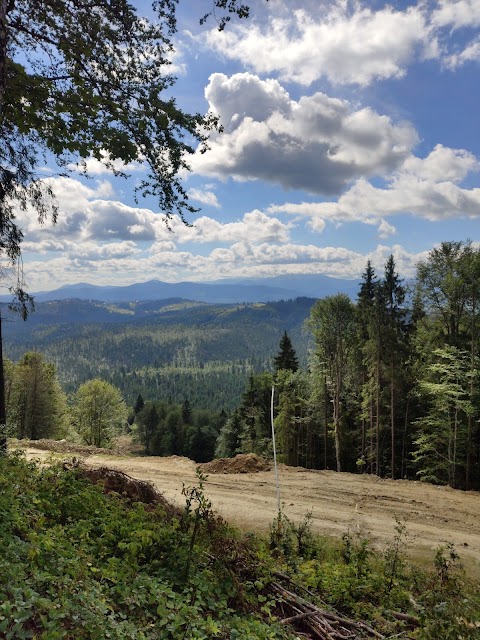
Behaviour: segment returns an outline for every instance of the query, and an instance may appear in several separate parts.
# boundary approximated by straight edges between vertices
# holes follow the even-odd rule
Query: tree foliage
[[[58,438],[66,437],[69,433],[70,423],[66,397],[61,388],[57,377],[54,365],[47,362],[42,354],[35,352],[30,352],[25,354],[16,365],[10,362],[6,363],[5,371],[6,375],[6,393],[7,423],[10,434],[20,438],[35,439],[46,438]]]
[[[76,394],[72,411],[75,427],[86,444],[101,447],[109,446],[113,437],[120,434],[127,422],[128,412],[126,405],[118,389],[101,379],[93,379],[81,385]]]
[[[417,277],[410,294],[397,274],[394,256],[387,258],[382,276],[378,278],[371,264],[367,263],[355,305],[344,295],[330,296],[316,302],[305,324],[314,339],[308,371],[277,370],[275,381],[276,389],[275,419],[280,457],[289,464],[301,466],[365,472],[393,478],[415,478],[459,488],[480,489],[480,363],[479,359],[480,315],[480,250],[469,243],[444,243],[419,264]],[[220,435],[217,445],[217,452],[259,452],[270,455],[269,435],[266,429],[267,401],[265,378],[257,374],[247,379],[242,401]],[[258,446],[258,432],[263,433],[262,447]]]
[[[199,143],[204,151],[209,129],[216,126],[216,120],[212,115],[190,114],[179,109],[171,91],[176,78],[169,72],[173,48],[172,37],[176,30],[176,0],[155,0],[152,5],[158,19],[151,21],[137,14],[136,9],[125,0],[48,0],[41,2],[30,0],[1,0],[0,8],[0,251],[11,264],[18,263],[23,235],[15,219],[15,210],[33,208],[42,223],[50,214],[55,221],[57,209],[49,181],[42,180],[37,171],[39,157],[54,157],[62,171],[69,170],[71,162],[78,163],[80,169],[87,174],[87,159],[93,158],[101,162],[116,175],[126,175],[120,167],[132,162],[142,163],[146,168],[145,177],[136,187],[137,194],[154,196],[167,220],[174,212],[181,216],[196,211],[189,203],[178,173],[188,168],[188,157]],[[246,18],[249,8],[231,1],[214,0],[211,13],[220,12],[220,28],[228,21],[232,13]],[[20,297],[24,295],[20,270],[19,279],[13,289]]]
[[[275,358],[274,361],[276,371],[283,370],[288,370],[294,372],[298,370],[298,358],[286,330],[285,330],[279,345],[279,352]]]

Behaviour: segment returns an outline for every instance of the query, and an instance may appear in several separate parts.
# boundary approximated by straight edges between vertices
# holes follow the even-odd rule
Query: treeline
[[[216,442],[220,431],[226,420],[227,416],[224,411],[216,412],[206,409],[193,408],[187,399],[181,405],[171,404],[163,401],[155,402],[144,402],[140,394],[135,404],[132,415],[129,420],[133,437],[144,445],[146,454],[164,456],[176,455],[185,456],[197,462],[205,462],[211,460],[214,456]]]
[[[176,361],[163,369],[147,368],[157,383],[145,398],[145,376],[124,366],[111,369],[112,380],[130,380],[130,398],[141,391],[134,408],[128,411],[121,395],[121,386],[99,379],[86,381],[67,399],[60,386],[53,366],[38,353],[28,353],[15,364],[6,362],[6,398],[9,429],[19,437],[73,437],[98,446],[108,445],[114,435],[129,429],[150,455],[185,455],[199,462],[246,452],[272,456],[271,401],[274,386],[274,410],[279,458],[289,465],[375,474],[382,477],[418,479],[465,489],[480,489],[480,251],[469,242],[445,242],[418,265],[416,278],[407,286],[400,278],[392,255],[379,276],[368,262],[355,302],[342,293],[315,301],[303,325],[312,343],[307,367],[301,366],[305,359],[297,354],[286,330],[276,357],[262,349],[263,367],[251,367],[249,375],[244,363],[200,363],[194,359],[198,349],[191,335],[201,337],[201,327],[195,327],[194,333],[183,333],[184,346],[175,327]],[[229,369],[236,381],[235,396],[240,398],[228,417],[217,400],[228,396],[228,387],[221,383]],[[229,310],[230,329],[205,327],[204,346],[212,339],[214,330],[231,343],[239,326]],[[117,394],[112,406],[122,407],[115,425],[108,422],[114,410],[100,411],[106,389]],[[251,329],[254,345],[261,339],[253,321],[241,327],[242,342]],[[123,332],[109,335],[110,341],[123,343],[128,337]],[[185,395],[182,376],[189,374],[192,393]],[[159,379],[165,378],[175,393],[166,393]],[[207,374],[211,386],[197,394]],[[155,328],[156,344],[159,349],[162,334]],[[102,358],[95,373],[102,377]],[[105,417],[99,428],[97,414]]]
[[[275,423],[281,460],[291,465],[371,473],[382,477],[419,479],[463,489],[480,489],[480,391],[479,387],[480,285],[480,251],[469,242],[445,242],[418,265],[415,281],[408,288],[398,276],[393,256],[389,257],[381,277],[367,264],[355,304],[343,293],[316,301],[305,324],[313,340],[308,371],[300,371],[288,335],[284,336],[276,362],[276,371],[251,376],[239,406],[223,427],[217,442],[216,455],[227,456],[249,451],[269,455],[271,451],[270,401],[272,384],[275,388]],[[280,359],[290,352],[290,359]]]
[[[180,405],[163,401],[145,403],[140,393],[134,407],[128,408],[119,389],[107,382],[98,378],[86,381],[69,399],[61,388],[54,365],[46,361],[43,355],[37,352],[28,352],[15,364],[9,360],[5,361],[5,388],[8,435],[23,439],[37,440],[42,438],[65,439],[99,447],[110,447],[116,436],[129,433],[144,446],[146,454],[159,455],[178,455],[187,456],[199,463],[213,459],[217,436],[226,419],[226,413],[192,408],[188,399]]]

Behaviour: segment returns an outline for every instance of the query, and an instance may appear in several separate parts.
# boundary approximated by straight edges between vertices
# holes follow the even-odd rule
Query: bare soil
[[[308,512],[312,513],[312,529],[322,535],[340,537],[348,531],[370,537],[380,549],[391,543],[395,534],[396,519],[406,523],[412,554],[420,558],[433,557],[433,549],[450,541],[454,544],[468,572],[480,576],[480,493],[465,492],[413,481],[380,479],[372,476],[326,471],[314,471],[280,465],[279,474],[282,508],[288,518],[299,524]],[[257,470],[263,464],[250,460],[251,469],[246,474],[237,460],[237,472],[225,471],[225,461],[210,466],[204,465],[203,470],[209,473],[204,492],[212,502],[214,510],[228,521],[244,530],[266,532],[277,514],[277,506],[274,471]],[[189,459],[175,456],[167,458],[96,454],[90,450],[83,463],[90,467],[110,467],[121,471],[137,479],[149,482],[172,504],[179,506],[183,505],[182,486],[196,484],[196,464]],[[30,443],[26,449],[28,457],[47,461],[52,452],[33,448]]]

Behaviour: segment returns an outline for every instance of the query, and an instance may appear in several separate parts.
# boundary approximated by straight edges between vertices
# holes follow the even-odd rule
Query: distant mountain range
[[[293,299],[299,297],[319,298],[342,292],[354,298],[358,292],[359,284],[357,280],[341,280],[318,274],[308,275],[288,275],[269,278],[241,279],[232,279],[201,283],[197,282],[189,282],[169,283],[156,280],[124,286],[100,286],[84,283],[67,285],[53,291],[33,293],[36,302],[71,299],[96,300],[104,302],[128,302],[177,298],[218,304],[263,302]],[[10,300],[9,296],[1,295],[0,301],[6,302]]]

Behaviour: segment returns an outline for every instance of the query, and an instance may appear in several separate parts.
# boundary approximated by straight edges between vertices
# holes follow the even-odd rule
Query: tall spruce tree
[[[394,257],[390,255],[386,263],[383,283],[384,297],[386,308],[384,334],[384,346],[385,376],[389,389],[389,396],[388,400],[389,408],[390,440],[390,474],[393,480],[396,476],[397,424],[399,420],[399,404],[406,394],[405,376],[406,372],[407,348],[406,340],[407,336],[406,311],[403,305],[405,300],[406,291],[397,273]]]
[[[356,308],[358,349],[357,351],[360,390],[359,394],[361,407],[360,412],[361,419],[360,458],[363,472],[368,470],[368,462],[372,460],[374,425],[374,418],[373,399],[369,382],[369,370],[367,358],[367,349],[371,334],[374,317],[377,282],[374,269],[368,259],[365,271],[362,275],[362,281],[358,295]]]
[[[275,369],[277,373],[280,370],[285,370],[293,372],[297,371],[299,366],[296,354],[286,330],[285,330],[279,345],[279,353],[274,359]]]

